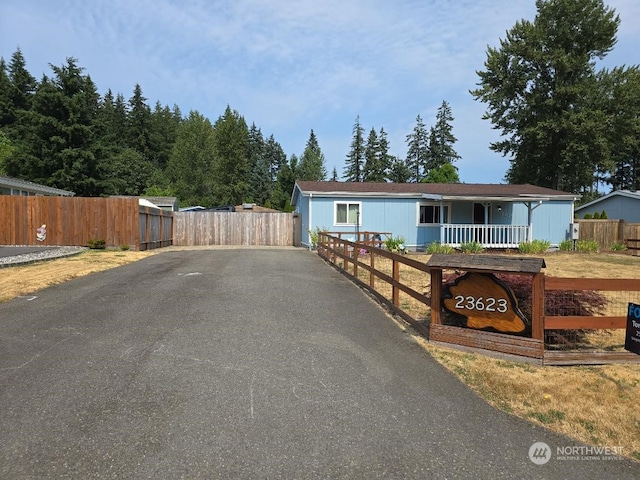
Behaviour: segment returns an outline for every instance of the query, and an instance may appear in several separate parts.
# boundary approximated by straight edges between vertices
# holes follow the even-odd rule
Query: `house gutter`
[[[311,230],[313,225],[312,220],[312,211],[313,197],[313,193],[310,192],[309,197],[309,221],[308,230]],[[310,233],[308,233],[308,247],[310,251],[312,248]]]

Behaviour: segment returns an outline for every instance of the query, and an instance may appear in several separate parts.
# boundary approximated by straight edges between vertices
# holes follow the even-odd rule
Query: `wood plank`
[[[445,325],[433,324],[430,327],[429,339],[435,341],[463,345],[468,347],[477,348],[526,357],[538,358],[542,358],[544,349],[544,344],[541,340],[467,329]]]
[[[430,268],[453,269],[459,269],[469,271],[492,271],[523,273],[540,273],[541,269],[547,267],[543,258],[518,257],[495,255],[463,255],[433,254],[426,265]]]
[[[626,317],[622,316],[599,317],[581,316],[546,316],[544,319],[544,326],[545,330],[556,330],[560,329],[564,330],[587,329],[613,329],[626,328]]]
[[[640,279],[612,279],[576,278],[554,277],[545,276],[545,290],[564,290],[568,291],[585,290],[618,291],[640,291]]]
[[[640,355],[629,352],[596,352],[574,351],[570,352],[566,351],[553,351],[545,350],[543,358],[543,365],[584,365],[617,364],[623,363],[636,364],[640,364]]]

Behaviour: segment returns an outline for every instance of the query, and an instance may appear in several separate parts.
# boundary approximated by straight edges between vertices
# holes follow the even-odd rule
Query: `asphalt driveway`
[[[168,251],[120,268],[98,273],[0,304],[0,479],[44,478],[195,479],[430,478],[578,478],[640,478],[640,464],[626,460],[551,460],[539,466],[529,459],[530,446],[543,441],[552,449],[580,444],[493,409],[440,366],[359,289],[309,251],[299,249]]]

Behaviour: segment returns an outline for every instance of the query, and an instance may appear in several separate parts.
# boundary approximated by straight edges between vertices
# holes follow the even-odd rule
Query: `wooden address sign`
[[[514,295],[511,289],[492,274],[470,272],[456,279],[455,283],[446,287],[444,298],[444,308],[450,312],[466,317],[466,327],[481,330],[486,330],[519,335],[524,335],[530,333],[531,329],[530,321],[520,312]]]

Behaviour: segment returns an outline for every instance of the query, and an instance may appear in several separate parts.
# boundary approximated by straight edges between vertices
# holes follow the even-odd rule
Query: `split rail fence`
[[[550,277],[533,269],[521,271],[519,275],[526,277],[530,290],[529,304],[524,306],[531,320],[531,334],[527,337],[478,330],[447,324],[442,321],[442,307],[443,279],[449,275],[460,275],[464,272],[493,270],[496,274],[515,273],[504,266],[481,267],[462,264],[446,272],[444,267],[432,268],[422,261],[378,248],[370,243],[359,243],[346,240],[333,233],[319,233],[317,251],[320,256],[386,305],[424,336],[431,341],[488,353],[506,358],[533,363],[550,365],[622,363],[640,363],[640,356],[623,350],[626,322],[626,310],[628,303],[640,303],[640,279],[586,279]],[[601,300],[597,312],[589,309],[573,308],[567,313],[557,306],[575,303],[579,307],[583,293],[588,292]],[[462,255],[440,255],[440,257],[458,257],[465,261]]]

